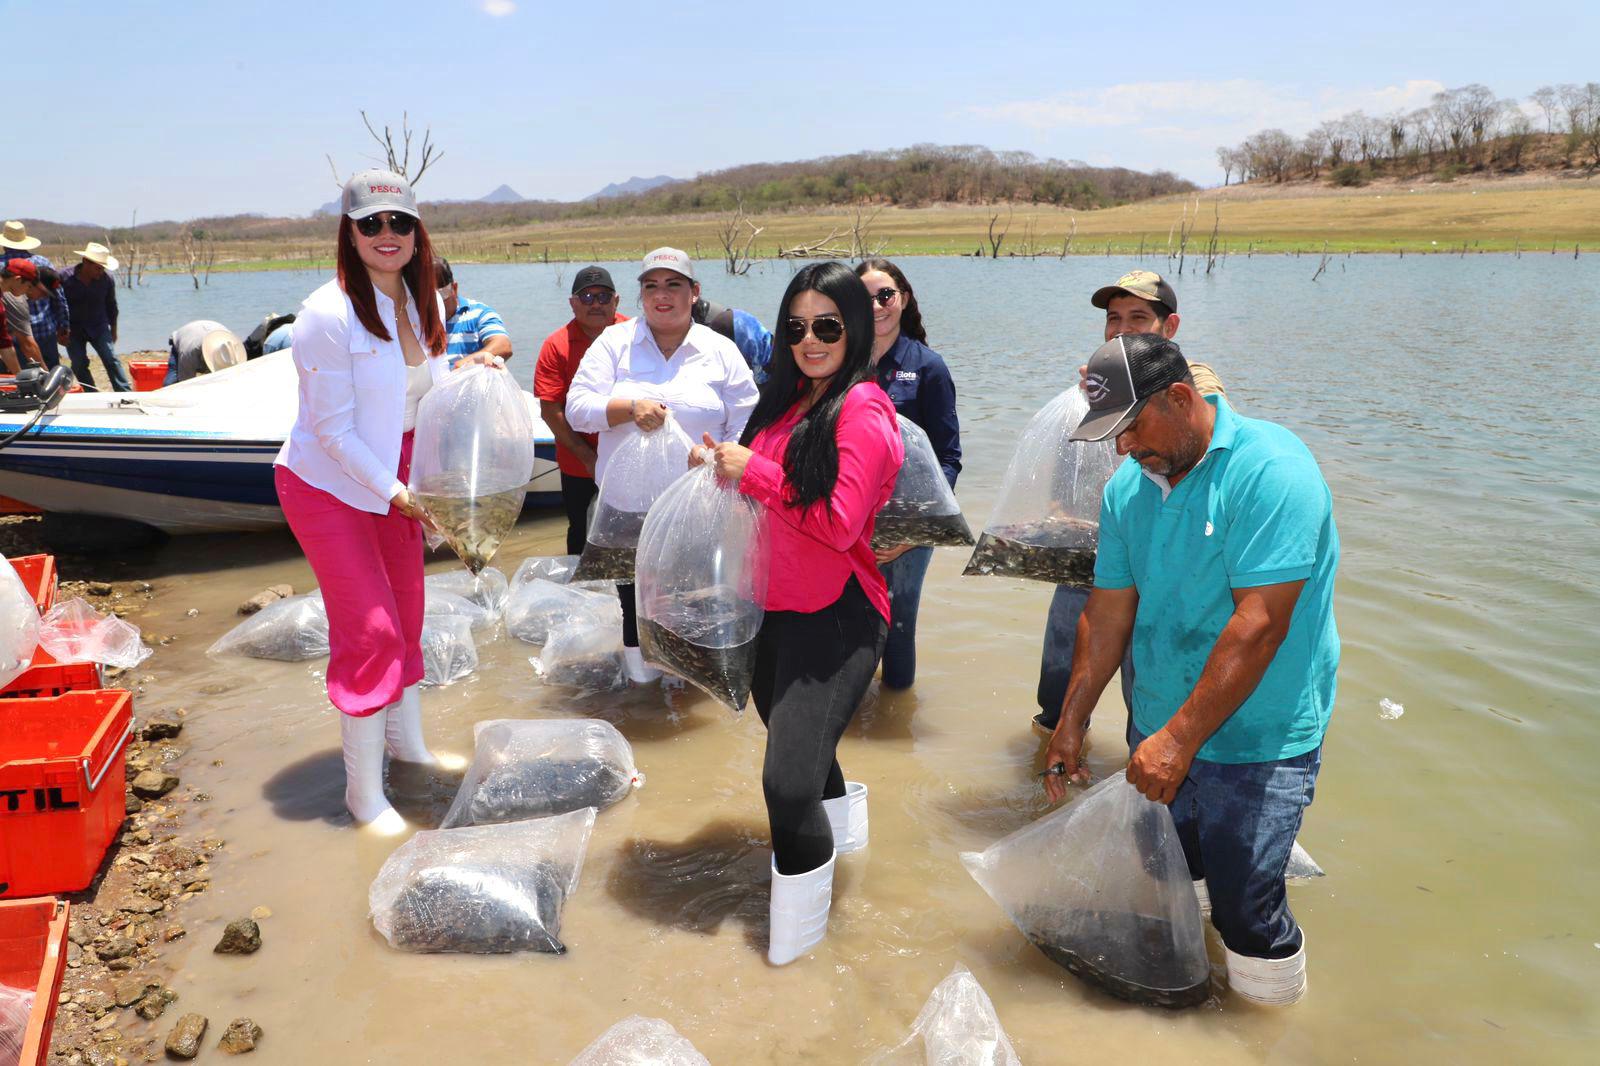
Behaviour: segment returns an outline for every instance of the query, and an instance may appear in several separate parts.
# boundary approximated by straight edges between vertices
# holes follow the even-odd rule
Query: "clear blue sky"
[[[1136,15],[1107,15],[1112,6],[1012,0],[1002,3],[548,3],[529,0],[277,0],[0,0],[0,37],[7,55],[6,166],[0,176],[0,216],[122,224],[137,207],[141,221],[238,212],[304,215],[336,194],[325,153],[348,175],[371,155],[357,112],[431,127],[445,157],[420,183],[425,198],[476,197],[505,182],[527,197],[574,199],[632,175],[689,175],[740,163],[797,159],[924,142],[965,143],[1144,169],[1164,167],[1206,184],[1218,181],[1213,149],[1271,125],[1297,132],[1358,106],[1377,114],[1424,103],[1437,88],[1481,81],[1503,97],[1522,97],[1544,83],[1600,81],[1600,2],[1557,0],[1538,6],[1458,2],[1144,4]]]

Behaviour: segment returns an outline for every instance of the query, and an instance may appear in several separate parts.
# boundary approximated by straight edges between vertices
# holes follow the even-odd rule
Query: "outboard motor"
[[[20,370],[13,379],[15,392],[0,394],[0,411],[15,412],[19,411],[50,410],[57,406],[70,386],[72,378],[68,367],[60,366],[47,370],[41,367],[29,366]]]

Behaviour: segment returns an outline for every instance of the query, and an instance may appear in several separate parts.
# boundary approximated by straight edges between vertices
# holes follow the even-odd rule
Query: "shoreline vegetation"
[[[735,262],[734,270],[756,259],[854,257],[866,254],[1043,258],[1090,255],[1199,257],[1265,254],[1580,254],[1600,250],[1600,182],[1583,171],[1441,178],[1379,178],[1353,189],[1316,182],[1254,182],[1156,197],[1124,205],[1087,210],[1030,203],[939,204],[926,206],[830,206],[759,213],[733,211],[633,217],[625,216],[495,224],[462,223],[430,230],[436,248],[458,263],[560,263],[632,260],[663,244],[684,248],[698,260]],[[218,272],[332,269],[332,221],[320,218],[306,224],[327,234],[205,240],[197,254],[193,242],[169,240],[117,246],[135,282],[142,273],[192,274],[197,287]],[[74,245],[53,241],[46,222],[41,253],[61,262]]]

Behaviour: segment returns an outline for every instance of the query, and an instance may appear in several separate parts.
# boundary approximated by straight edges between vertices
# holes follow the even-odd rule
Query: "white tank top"
[[[402,432],[409,432],[415,429],[417,412],[420,401],[432,386],[432,375],[426,358],[423,363],[416,366],[406,365],[406,379],[407,383],[406,398],[402,427]]]

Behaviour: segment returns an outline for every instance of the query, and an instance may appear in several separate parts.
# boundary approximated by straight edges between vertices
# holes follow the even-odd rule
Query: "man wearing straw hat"
[[[58,365],[60,357],[57,343],[65,344],[69,318],[69,310],[63,290],[58,286],[43,298],[28,301],[32,337],[46,366],[52,368]],[[18,258],[26,259],[38,267],[53,268],[53,262],[35,252],[42,242],[27,233],[25,225],[20,221],[8,219],[0,230],[0,265]]]
[[[70,312],[70,329],[67,346],[74,374],[85,390],[94,388],[87,356],[87,346],[92,345],[105,368],[115,391],[128,392],[134,388],[126,370],[115,354],[118,314],[114,281],[110,276],[118,267],[118,261],[104,245],[92,241],[82,249],[73,252],[81,261],[64,271],[62,278]]]

